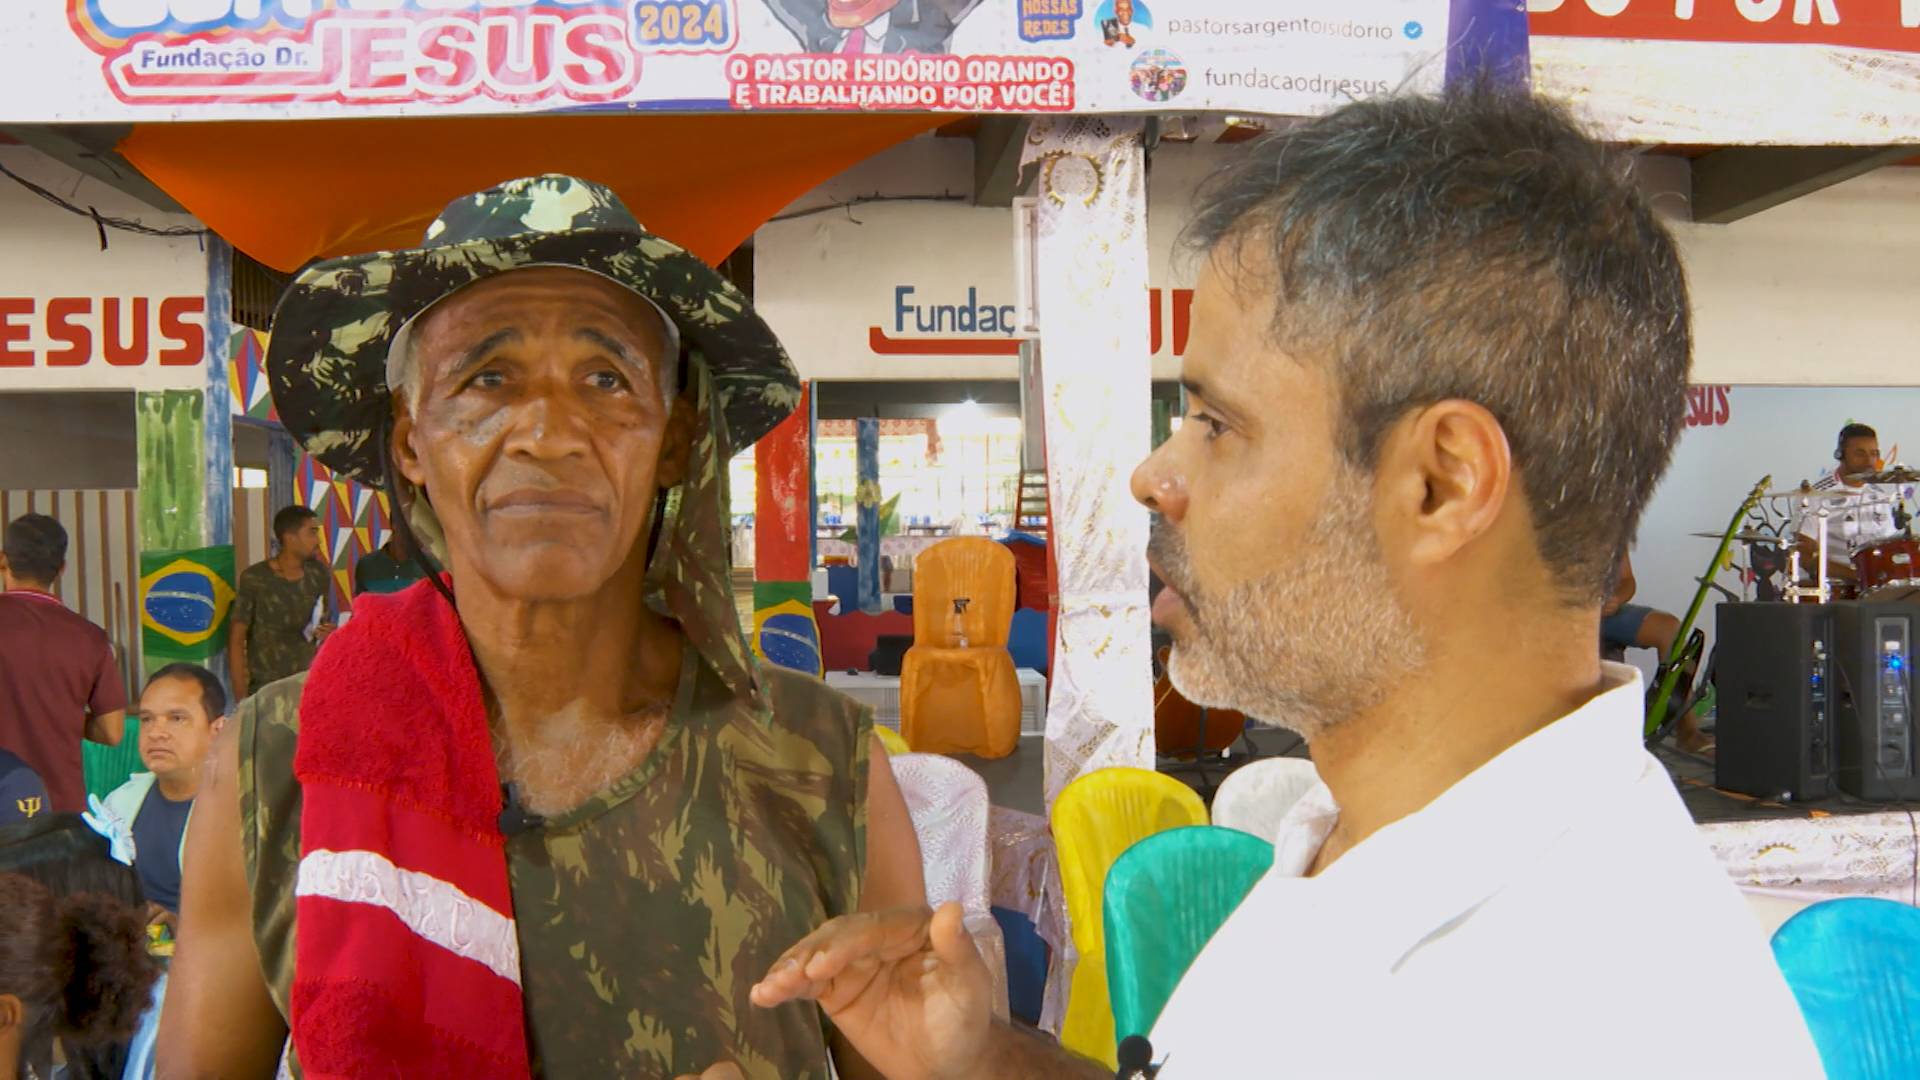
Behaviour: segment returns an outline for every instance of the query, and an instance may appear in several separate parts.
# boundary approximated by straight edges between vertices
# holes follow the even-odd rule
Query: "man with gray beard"
[[[1685,279],[1673,239],[1615,158],[1554,105],[1481,88],[1439,98],[1404,96],[1355,103],[1250,148],[1201,190],[1189,236],[1200,263],[1183,375],[1190,406],[1182,429],[1134,472],[1134,495],[1157,514],[1149,557],[1163,581],[1153,618],[1172,635],[1171,678],[1186,697],[1288,726],[1305,736],[1322,782],[1295,805],[1274,835],[1275,862],[1192,964],[1150,1033],[1162,1080],[1255,1076],[1820,1077],[1822,1064],[1758,924],[1697,833],[1664,768],[1641,746],[1642,690],[1636,671],[1597,658],[1600,611],[1681,428],[1691,343]],[[1111,1073],[991,1018],[984,969],[968,947],[957,908],[864,914],[831,922],[789,951],[752,993],[757,1005],[812,997],[867,1059],[895,1080],[1105,1077]]]

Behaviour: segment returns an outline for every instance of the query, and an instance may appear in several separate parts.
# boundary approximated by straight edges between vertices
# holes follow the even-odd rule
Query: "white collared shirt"
[[[1893,508],[1901,493],[1895,488],[1876,485],[1847,486],[1831,471],[1812,485],[1812,495],[1795,499],[1796,534],[1817,542],[1821,523],[1818,511],[1824,507],[1827,511],[1828,560],[1845,562],[1853,552],[1867,545],[1898,533]]]
[[[1303,877],[1339,815],[1324,783],[1304,795],[1278,828],[1274,865],[1192,964],[1150,1036],[1163,1080],[1233,1077],[1679,1077],[1804,1078],[1824,1075],[1807,1029],[1750,909],[1700,838],[1665,769],[1641,746],[1642,689],[1636,669],[1606,664],[1607,690],[1576,711],[1512,746],[1417,812],[1369,836],[1314,878]]]

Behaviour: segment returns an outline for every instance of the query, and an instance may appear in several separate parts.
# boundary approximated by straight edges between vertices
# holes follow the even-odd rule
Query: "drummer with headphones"
[[[1826,510],[1828,576],[1852,582],[1856,576],[1851,554],[1869,544],[1897,535],[1906,527],[1905,514],[1899,511],[1900,492],[1896,489],[1869,483],[1857,477],[1883,468],[1876,430],[1865,424],[1849,423],[1840,430],[1833,453],[1837,466],[1804,488],[1812,496],[1801,501],[1796,526],[1803,563],[1810,575],[1817,563],[1821,522],[1820,509]]]

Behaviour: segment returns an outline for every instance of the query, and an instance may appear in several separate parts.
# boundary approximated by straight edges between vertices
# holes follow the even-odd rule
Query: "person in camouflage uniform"
[[[309,668],[319,643],[334,628],[331,620],[321,620],[311,637],[307,632],[317,606],[328,594],[332,583],[326,564],[321,561],[321,541],[317,517],[311,509],[296,505],[284,507],[274,515],[273,526],[278,549],[273,556],[245,569],[238,578],[232,612],[229,642],[229,667],[236,699],[246,697],[255,689]]]
[[[450,572],[411,587],[443,589],[471,649],[515,828],[504,839],[531,1071],[554,1077],[678,1077],[720,1064],[711,1076],[812,1080],[828,1077],[830,1032],[813,1006],[756,1009],[747,992],[770,964],[826,917],[924,902],[917,844],[868,711],[809,677],[760,665],[744,645],[729,585],[727,460],[793,410],[799,382],[781,346],[737,290],[697,258],[643,230],[607,188],[571,177],[521,179],[455,202],[431,225],[425,248],[334,260],[308,268],[280,301],[267,366],[280,416],[309,452],[337,473],[388,486],[416,547]],[[296,970],[302,791],[292,767],[300,734],[305,675],[266,687],[235,714],[192,825],[180,939],[162,1029],[161,1072],[182,1075],[268,1075],[281,1055]],[[596,512],[537,491],[593,491]],[[876,1076],[844,1051],[835,1057],[840,1076]],[[297,1044],[285,1064],[300,1076]]]

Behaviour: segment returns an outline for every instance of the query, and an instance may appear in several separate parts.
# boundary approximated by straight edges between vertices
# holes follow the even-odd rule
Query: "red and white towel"
[[[517,942],[499,812],[501,789],[477,672],[457,614],[428,581],[398,593],[359,597],[352,617],[319,652],[302,695],[295,772],[303,793],[291,1026],[297,1058],[308,1077],[408,1076],[410,1080],[524,1078],[529,1074]]]

